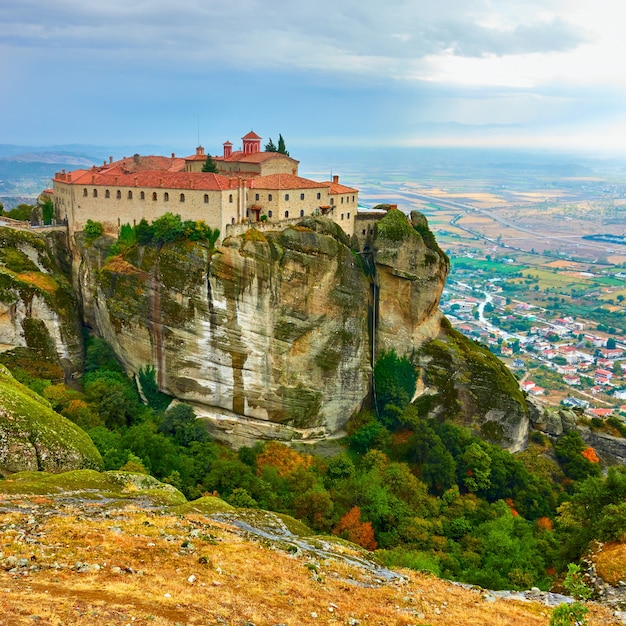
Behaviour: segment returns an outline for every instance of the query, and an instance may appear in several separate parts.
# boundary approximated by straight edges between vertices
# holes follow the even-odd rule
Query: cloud
[[[174,3],[157,0],[133,3],[110,0],[105,3],[86,3],[82,0],[5,0],[0,9],[0,20],[3,24],[0,43],[24,47],[63,48],[97,51],[108,50],[115,57],[134,51],[140,61],[176,58],[197,64],[216,62],[237,65],[315,68],[364,71],[387,71],[390,63],[400,64],[443,53],[473,57],[571,50],[589,39],[584,30],[560,18],[542,19],[535,18],[519,20],[506,0],[497,11],[488,0],[448,0],[439,3],[399,0],[383,3],[378,0],[319,0],[315,3],[296,3],[285,0],[242,0],[237,3],[218,2],[214,0],[184,0]]]

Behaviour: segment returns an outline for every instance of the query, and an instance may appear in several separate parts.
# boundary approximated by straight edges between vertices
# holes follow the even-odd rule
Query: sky
[[[281,132],[290,147],[462,145],[571,148],[626,153],[626,35],[626,3],[616,0],[283,0],[105,0],[2,0],[0,7],[0,143],[38,146],[55,144],[158,145],[190,154],[199,142],[215,153],[227,139],[238,147],[242,136],[250,130],[275,141]]]

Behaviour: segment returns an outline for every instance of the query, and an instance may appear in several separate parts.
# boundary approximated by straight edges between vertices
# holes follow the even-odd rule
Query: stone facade
[[[243,138],[245,150],[233,152],[226,142],[223,157],[214,157],[219,174],[201,172],[206,159],[203,147],[197,148],[196,154],[183,159],[137,155],[84,170],[57,173],[52,182],[57,221],[66,221],[71,233],[83,230],[88,219],[101,222],[106,233],[116,235],[123,224],[135,224],[144,218],[150,223],[167,212],[181,215],[182,219],[201,220],[224,233],[227,226],[268,220],[273,222],[316,215],[325,215],[340,225],[347,234],[352,235],[358,206],[358,190],[340,184],[337,175],[330,181],[318,182],[297,176],[298,161],[284,154],[260,151],[260,137],[250,133]]]

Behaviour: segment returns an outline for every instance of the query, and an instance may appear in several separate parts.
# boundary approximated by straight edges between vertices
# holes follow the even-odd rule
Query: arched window
[[[300,217],[304,217],[304,210],[300,210]]]
[[[290,217],[289,216],[289,211],[285,211],[284,216],[286,218]]]
[[[355,197],[353,194],[352,199],[353,204],[355,201]]]
[[[207,204],[209,203],[209,196],[208,194],[204,194],[204,203]]]
[[[272,210],[268,210],[268,218],[272,218],[273,215]]]
[[[231,224],[235,224],[235,219],[233,216],[231,219]]]
[[[88,192],[87,188],[84,188],[83,191],[83,195],[84,197],[88,196]]]
[[[164,201],[167,202],[169,201],[169,194],[170,193],[166,192],[164,194]]]
[[[121,199],[122,197],[121,190],[117,190],[116,193],[116,199]]]
[[[232,203],[233,201],[233,194],[229,194],[229,203]]]
[[[344,199],[342,196],[341,198],[341,203],[345,202],[344,201]]]
[[[347,213],[347,219],[350,220],[350,213]]]
[[[330,199],[330,204],[333,205],[335,204],[335,199],[333,198]]]
[[[179,198],[180,202],[185,202],[185,194],[183,193],[181,193]]]
[[[157,201],[157,192],[153,192],[152,195],[152,201]]]
[[[317,200],[321,200],[321,194],[319,191],[317,194]]]
[[[146,192],[142,191],[140,193],[140,200],[145,200],[145,193]]]
[[[344,215],[345,214],[341,213],[341,218],[340,218],[343,222],[344,218]]]
[[[130,190],[129,189],[127,196],[128,199],[131,200],[133,199],[133,192]]]
[[[256,193],[255,196],[255,201],[259,201],[260,199],[260,194]]]
[[[98,192],[96,188],[93,189],[93,194],[92,194],[94,198],[97,198],[98,196]]]
[[[105,190],[105,198],[110,198],[110,192],[107,188],[107,190]]]
[[[302,193],[300,195],[300,200],[304,201],[303,200],[305,199],[305,195],[306,194]]]
[[[273,195],[272,194],[268,194],[268,200],[270,203],[273,199]]]
[[[284,199],[286,200],[284,201],[289,201],[289,194],[285,194]]]

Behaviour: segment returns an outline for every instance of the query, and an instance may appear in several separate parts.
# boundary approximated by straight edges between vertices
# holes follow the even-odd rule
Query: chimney
[[[118,185],[119,177],[120,176],[115,176],[115,185]]]
[[[339,176],[337,175],[333,175],[333,183],[338,184],[339,182]]]
[[[163,178],[160,178],[159,181],[159,187],[162,188],[163,186]]]
[[[62,174],[65,175],[66,171],[63,167],[62,172]]]
[[[67,176],[67,182],[71,182],[72,177],[71,173],[68,173]]]
[[[196,149],[196,156],[204,156],[204,149],[202,146],[198,146]]]
[[[140,155],[137,153],[133,155],[133,160],[136,165],[139,165],[140,161]]]
[[[109,164],[112,164],[113,160],[113,156],[109,156]]]
[[[138,178],[136,175],[134,178],[134,186],[137,187],[138,185]]]
[[[92,184],[95,184],[96,180],[96,178],[95,174],[93,175],[92,176]]]
[[[191,178],[189,181],[189,188],[192,189],[194,188],[194,182]]]
[[[171,156],[172,160],[176,159],[175,158],[175,153],[173,152],[172,151]]]

